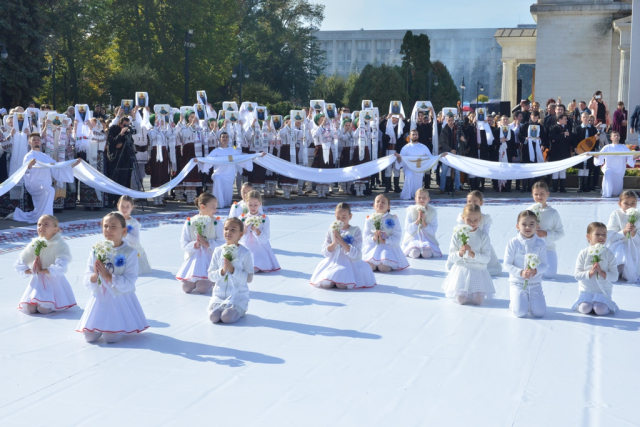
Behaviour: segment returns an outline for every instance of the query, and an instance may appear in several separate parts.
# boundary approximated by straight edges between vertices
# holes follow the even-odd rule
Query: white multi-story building
[[[457,85],[459,85],[464,74],[467,88],[472,91],[465,99],[475,98],[475,81],[470,82],[471,74],[481,79],[485,89],[484,93],[493,98],[496,85],[496,77],[502,66],[500,61],[502,50],[494,37],[497,28],[480,28],[476,29],[455,29],[411,30],[414,35],[425,34],[429,37],[431,49],[431,61],[441,61],[448,69]],[[352,73],[356,73],[368,64],[401,65],[402,59],[400,49],[407,30],[356,30],[354,31],[319,31],[315,33],[320,47],[326,53],[326,63],[325,74],[330,75],[337,74],[345,77]],[[497,97],[501,87],[497,87]]]

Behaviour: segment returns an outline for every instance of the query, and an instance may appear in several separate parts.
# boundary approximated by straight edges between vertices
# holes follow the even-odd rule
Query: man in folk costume
[[[41,147],[41,150],[57,162],[63,162],[76,157],[74,148],[76,139],[75,135],[70,126],[71,120],[67,118],[55,119],[56,125],[50,119],[45,122],[41,135],[44,142]],[[56,191],[53,206],[54,211],[65,209],[74,209],[76,206],[76,183],[54,182],[54,188]],[[81,142],[85,142],[89,140],[83,140]]]
[[[529,122],[522,125],[518,134],[518,140],[521,145],[521,163],[544,163],[543,151],[542,150],[545,144],[545,139],[546,131],[543,124],[540,121],[540,111],[532,111]],[[522,180],[521,192],[530,192],[535,180],[534,178]],[[520,181],[516,180],[516,190],[519,189]]]
[[[548,159],[550,161],[559,161],[571,157],[574,147],[573,136],[569,129],[567,124],[568,118],[566,114],[558,115],[558,124],[557,124],[551,128],[550,139],[550,145]],[[563,171],[552,173],[553,187],[552,192],[567,192],[565,188],[566,171]]]
[[[239,145],[235,147],[243,153],[249,153],[253,133],[254,121],[257,120],[257,103],[253,102],[243,102],[240,107],[239,112],[239,119],[242,124],[242,140]],[[236,188],[239,196],[241,193],[241,187],[244,182],[248,182],[249,174],[248,170],[244,170],[235,184],[241,186]]]
[[[343,168],[351,166],[356,146],[353,128],[352,130],[353,123],[350,118],[343,118],[338,135],[338,151],[340,156],[339,167]],[[352,182],[341,182],[339,185],[339,192],[345,194],[348,192]]]
[[[366,113],[360,115],[354,122],[356,129],[353,133],[353,141],[352,145],[354,145],[353,151],[350,150],[351,158],[350,166],[356,166],[371,161],[371,141],[370,132],[368,128],[367,117]],[[367,177],[354,182],[354,186],[356,193],[356,197],[364,197],[364,193],[368,179]],[[373,120],[372,116],[369,120]]]
[[[249,147],[248,154],[267,152],[269,146],[270,134],[267,120],[262,121],[255,118],[248,133],[245,133],[245,140],[249,141]],[[262,191],[265,197],[267,193],[266,188],[266,169],[258,164],[253,164],[253,170],[248,173],[248,182],[258,191]]]
[[[314,160],[312,166],[313,168],[327,169],[334,168],[334,151],[337,147],[336,142],[338,135],[334,127],[333,123],[322,114],[316,114],[314,117],[314,122],[317,127],[313,132],[313,137],[315,146],[314,155]],[[316,183],[317,198],[326,198],[329,191],[329,184],[320,183]]]
[[[468,138],[470,150],[467,156],[481,160],[490,161],[490,150],[493,144],[494,136],[491,128],[487,122],[483,121],[477,121],[471,125],[472,133],[470,133]],[[476,190],[485,191],[485,178],[481,178],[470,174],[469,176],[471,183],[471,190]]]
[[[462,155],[466,149],[466,137],[462,134],[460,137],[461,146],[458,146],[458,134],[464,132],[455,125],[455,118],[453,114],[449,113],[446,119],[446,123],[443,127],[438,140],[439,142],[439,146],[438,153],[445,153],[458,154]],[[450,174],[450,167],[442,162],[441,167],[442,167],[440,177],[440,189],[439,194],[444,194],[446,181]],[[456,191],[460,188],[460,172],[455,170],[453,186]]]
[[[497,159],[490,158],[490,160],[505,163],[513,163],[516,159],[516,134],[509,126],[509,120],[508,116],[504,115],[500,117],[500,122],[495,131],[500,144],[493,144],[494,146],[498,146],[497,155]],[[512,192],[511,188],[512,180],[500,180],[493,180],[497,181],[496,186],[496,191]]]
[[[281,145],[279,130],[281,129],[281,119],[277,116],[267,116],[266,120],[268,124],[267,128],[269,133],[267,137],[268,141],[268,147],[267,152],[275,157],[279,157]],[[271,170],[267,170],[265,178],[266,189],[265,190],[265,197],[271,198],[276,196],[276,190],[278,182],[278,174]],[[278,117],[278,122],[273,118]],[[263,127],[263,138],[265,137]]]
[[[589,113],[585,111],[581,114],[580,119],[581,123],[574,128],[574,140],[576,147],[584,140],[591,137],[595,137],[596,141],[594,141],[593,146],[586,151],[592,151],[594,145],[596,145],[599,132],[597,128],[589,123]],[[595,167],[594,164],[594,160],[591,156],[589,159],[576,166],[578,170],[579,184],[578,192],[591,192],[592,190],[589,185],[589,170]]]
[[[296,147],[298,147],[298,157],[297,161],[298,165],[309,166],[309,144],[313,139],[310,130],[309,123],[306,117],[306,110],[299,110],[300,117],[292,116],[294,119],[294,127],[297,131],[297,138]],[[304,189],[305,185],[305,180],[298,180],[297,185],[297,194],[300,196],[308,196]],[[310,187],[313,183],[309,183]],[[335,158],[338,159],[337,155]]]
[[[603,165],[604,174],[602,188],[602,197],[606,198],[619,196],[623,189],[624,176],[627,166],[633,168],[638,154],[631,156],[600,156],[596,154],[594,162],[597,167]],[[620,134],[616,131],[611,131],[610,136],[612,143],[607,145],[600,150],[601,153],[626,152],[632,153],[625,144],[620,144]]]
[[[106,174],[104,153],[107,136],[103,124],[93,116],[89,122],[89,129],[90,131],[88,140],[76,140],[76,148],[77,156],[82,159],[102,174]],[[85,210],[99,210],[105,206],[106,200],[106,193],[96,189],[82,182],[78,182],[78,190],[80,202],[84,206]],[[58,132],[62,131],[54,126],[53,130]]]
[[[157,188],[165,184],[170,181],[170,165],[169,148],[165,134],[160,128],[165,124],[157,120],[156,114],[151,114],[148,119],[151,128],[147,130],[146,134],[148,143],[151,148],[148,164],[148,170],[151,176],[150,182],[151,188]],[[163,195],[154,197],[154,205],[164,206]]]
[[[28,170],[24,177],[25,187],[32,197],[34,205],[34,210],[30,212],[23,212],[20,208],[16,208],[13,214],[4,218],[22,222],[36,223],[42,215],[53,215],[53,202],[55,195],[55,190],[52,186],[52,178],[59,182],[72,182],[74,178],[72,168],[82,160],[78,159],[71,167],[58,169],[42,168],[32,168],[38,162],[52,164],[56,163],[51,157],[41,152],[42,143],[40,135],[36,133],[32,133],[29,137],[31,151],[23,157],[23,164],[28,164]]]
[[[409,200],[413,199],[416,191],[422,188],[423,184],[423,173],[416,173],[410,170],[407,166],[408,160],[404,157],[409,156],[431,156],[431,152],[427,146],[419,142],[419,134],[417,129],[412,129],[410,132],[410,142],[404,146],[399,154],[396,153],[396,161],[395,166],[397,169],[404,168],[404,178],[405,176],[404,186],[400,195],[400,199]]]
[[[226,164],[214,166],[213,181],[213,195],[218,199],[218,208],[222,208],[231,205],[233,196],[233,186],[236,176],[238,167],[245,167],[250,169],[254,163],[250,161],[240,165],[232,164]],[[218,157],[227,158],[243,154],[240,150],[230,146],[230,139],[229,135],[226,131],[222,131],[219,136],[220,146],[212,151],[207,157],[212,158]],[[198,163],[199,169],[204,172],[208,173],[212,165]]]
[[[281,146],[279,152],[279,157],[283,160],[297,165],[300,148],[297,144],[298,140],[298,135],[301,131],[297,129],[291,119],[291,115],[284,116],[284,126],[278,131],[281,142]],[[298,180],[287,176],[281,175],[280,180],[284,195],[284,199],[290,199],[292,190],[298,184]],[[303,120],[300,117],[298,121]]]
[[[133,129],[132,135],[136,153],[135,156],[137,160],[140,178],[144,178],[146,174],[145,171],[147,163],[149,159],[149,150],[148,141],[146,134],[151,127],[148,120],[150,115],[150,109],[147,105],[142,107],[137,104],[134,108],[131,118],[132,129]],[[131,188],[136,188],[137,184],[135,181],[135,173],[132,178]]]
[[[409,127],[409,122],[404,117],[404,111],[402,105],[395,107],[393,101],[390,108],[390,113],[385,120],[382,120],[380,124],[380,131],[384,132],[382,138],[382,151],[385,156],[390,155],[394,155],[400,147],[402,138],[404,134],[404,129]],[[401,192],[399,183],[400,179],[399,171],[392,165],[385,169],[385,193],[391,192],[391,179],[393,175],[394,192],[399,193]],[[392,115],[391,111],[400,107],[400,113]]]
[[[170,113],[168,122],[162,129],[169,148],[169,153],[171,165],[171,175],[172,177],[178,174],[184,166],[181,154],[182,152],[182,148],[179,143],[178,137],[179,131],[181,128],[181,120],[182,116],[177,108],[172,108]],[[166,199],[169,196],[165,196]]]
[[[192,159],[203,156],[203,131],[193,110],[189,109],[184,115],[184,122],[177,135],[177,143],[181,149],[182,168]],[[193,204],[198,193],[202,185],[202,180],[197,169],[195,167],[185,178],[182,183],[182,187],[188,204]]]

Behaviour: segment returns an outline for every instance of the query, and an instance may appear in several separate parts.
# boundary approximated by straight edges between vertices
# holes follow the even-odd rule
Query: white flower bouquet
[[[525,269],[535,270],[540,264],[541,262],[538,256],[538,255],[531,253],[527,253],[524,257]],[[528,279],[527,279],[523,288],[524,289],[526,289],[528,285]]]
[[[626,213],[628,222],[634,226],[640,216],[640,211],[637,210],[639,209],[634,208],[630,208],[625,211],[625,212]],[[631,237],[631,232],[627,233],[627,238],[630,239]]]
[[[234,244],[230,245],[226,244],[222,246],[223,256],[226,259],[230,262],[234,261],[237,257],[238,251],[238,246]],[[228,271],[225,277],[225,282],[228,281]]]
[[[113,242],[108,240],[107,240],[94,244],[93,249],[94,254],[98,260],[104,264],[115,255],[116,251]],[[98,284],[101,285],[101,280],[98,276]]]
[[[469,238],[469,234],[470,234],[472,230],[470,226],[466,225],[458,225],[454,227],[454,234],[462,243],[462,245],[466,245],[468,242]]]
[[[205,230],[211,219],[209,216],[199,214],[191,218],[191,223],[196,227],[197,233],[198,234],[204,237]]]
[[[536,216],[539,223],[541,218],[540,219],[541,212],[543,208],[542,204],[538,203],[536,203],[532,205],[526,210],[528,210],[533,212],[537,215]]]
[[[37,237],[39,238],[34,239],[31,245],[34,247],[34,250],[36,257],[39,257],[42,250],[43,249],[47,247],[47,241],[46,239],[42,237]]]
[[[605,249],[605,245],[598,243],[597,244],[590,246],[588,250],[588,255],[592,256],[591,260],[591,264],[593,265],[602,261],[602,260],[601,256]],[[599,278],[599,274],[597,272],[596,274],[596,278]]]
[[[382,223],[384,215],[380,213],[375,213],[368,217],[372,222],[376,231],[382,230],[381,229]],[[379,244],[379,240],[377,243]]]

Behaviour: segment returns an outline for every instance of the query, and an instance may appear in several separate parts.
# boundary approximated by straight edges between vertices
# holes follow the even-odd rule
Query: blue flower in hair
[[[131,225],[127,225],[127,232],[130,233],[133,231],[133,226]]]
[[[386,227],[390,229],[394,228],[395,224],[395,221],[391,218],[387,218],[384,223]]]
[[[343,237],[342,235],[344,242],[350,245],[352,244],[354,239],[353,236],[349,235],[350,234],[345,234]]]
[[[125,265],[125,256],[121,254],[119,255],[117,255],[114,260],[115,261],[114,263],[116,267],[121,267]]]

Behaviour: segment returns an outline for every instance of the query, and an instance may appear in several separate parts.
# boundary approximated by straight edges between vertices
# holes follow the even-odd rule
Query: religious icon
[[[327,114],[328,118],[333,119],[335,116],[335,104],[326,104],[326,106]]]
[[[17,113],[17,120],[19,121],[23,121],[24,119],[24,114],[22,113]]]
[[[230,111],[229,112],[227,116],[229,121],[233,123],[236,123],[239,119],[239,112],[237,111],[232,111],[234,110]]]
[[[202,104],[197,104],[196,108],[196,112],[199,120],[205,120],[206,117],[205,116],[204,105]]]
[[[258,120],[263,121],[265,120],[265,109],[262,107],[258,107],[257,112],[257,116]]]
[[[62,125],[62,123],[59,118],[59,117],[55,116],[52,122],[52,124],[58,126]]]
[[[485,109],[483,108],[478,108],[477,111],[477,121],[480,122],[484,122],[485,120]]]
[[[253,108],[252,104],[249,104],[247,108],[247,109],[249,112],[253,112],[254,108]]]
[[[528,137],[531,138],[539,138],[539,125],[530,125],[528,129]]]
[[[398,101],[393,101],[391,110],[392,114],[400,114],[400,102]]]
[[[229,101],[225,101],[224,103],[223,101],[222,109],[226,111],[237,111],[238,109],[236,102]]]
[[[299,112],[296,112],[296,116],[295,114],[294,119],[296,121],[301,121],[302,119],[302,118]]]
[[[273,123],[275,130],[279,130],[281,126],[281,116],[273,116]]]
[[[164,109],[166,108],[162,107],[161,106],[160,113],[160,114],[165,115],[169,114],[169,112]]]
[[[137,97],[138,104],[136,104],[140,107],[145,107],[146,105],[146,97],[144,92],[138,92]]]
[[[428,107],[426,104],[426,103],[423,102],[421,106],[420,107],[420,108],[425,109],[429,108]]]
[[[219,113],[220,120],[221,119],[225,119],[226,117],[225,112],[226,114],[225,110],[221,110]]]
[[[121,108],[124,112],[125,114],[129,115],[132,109],[133,101],[134,100],[121,100]]]
[[[502,126],[502,132],[505,138],[508,134],[508,128],[509,130],[508,126]]]
[[[355,111],[354,113],[354,117],[356,118],[360,118],[359,117],[360,112],[359,111]]]
[[[206,95],[205,91],[197,91],[198,103],[206,104]]]
[[[370,110],[366,110],[362,111],[362,117],[367,121],[372,120],[373,118],[373,112]]]

